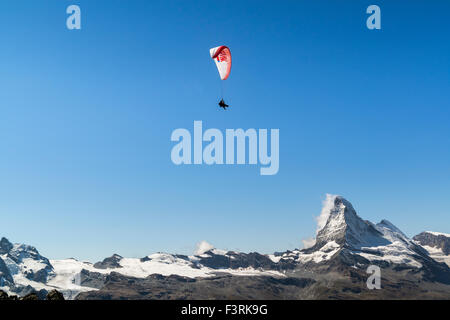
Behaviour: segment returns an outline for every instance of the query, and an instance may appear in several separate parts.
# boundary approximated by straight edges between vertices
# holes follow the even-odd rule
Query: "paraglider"
[[[229,105],[225,103],[223,99],[220,99],[222,100],[218,103],[220,107],[224,109],[225,111],[228,106],[229,108]]]
[[[218,70],[220,77],[221,81],[228,79],[231,71],[232,61],[230,49],[226,46],[222,46],[224,45],[210,49],[210,57],[214,60]],[[224,102],[223,97],[223,83],[222,85],[222,97],[220,103],[219,101],[219,106],[225,110],[230,106]]]

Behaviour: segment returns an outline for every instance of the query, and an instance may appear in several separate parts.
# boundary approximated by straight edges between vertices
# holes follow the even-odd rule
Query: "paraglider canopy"
[[[231,70],[232,61],[230,49],[226,46],[220,46],[210,49],[210,54],[211,58],[215,61],[221,80],[225,80],[229,77]]]

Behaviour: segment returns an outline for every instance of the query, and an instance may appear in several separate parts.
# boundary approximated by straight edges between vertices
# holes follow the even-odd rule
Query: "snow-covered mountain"
[[[309,249],[291,251],[280,256],[278,261],[282,261],[287,259],[296,261],[300,263],[306,263],[310,262],[319,263],[329,260],[338,253],[345,254],[356,262],[355,267],[359,264],[365,265],[371,263],[396,264],[414,268],[421,268],[424,260],[429,261],[429,255],[422,247],[410,239],[401,231],[386,219],[377,224],[361,219],[357,214],[350,202],[339,196],[328,195],[323,208],[327,209],[321,213],[325,218],[326,224],[318,230],[314,245]]]
[[[256,253],[245,254],[247,253],[228,252],[216,249],[212,249],[197,255],[188,256],[163,253],[157,253],[141,258],[124,258],[116,254],[112,256],[94,264],[77,260],[72,258],[61,260],[49,260],[41,256],[34,247],[20,244],[11,244],[7,239],[2,238],[0,244],[0,289],[10,294],[26,295],[34,290],[40,292],[43,297],[49,291],[55,289],[63,293],[66,298],[74,298],[78,293],[100,289],[108,275],[115,272],[125,276],[143,279],[153,274],[159,274],[163,276],[169,276],[174,275],[191,278],[204,278],[213,277],[223,273],[238,276],[256,276],[261,275],[283,277],[283,274],[274,269],[274,264],[267,256]]]
[[[20,244],[12,244],[5,238],[0,239],[0,288],[7,288],[7,291],[14,292],[23,295],[35,290],[39,291],[45,287],[45,283],[55,274],[53,266],[48,259],[40,255],[36,248],[28,245]]]
[[[94,264],[73,259],[49,260],[41,256],[34,247],[20,244],[12,244],[3,237],[0,242],[0,290],[22,295],[34,290],[39,291],[43,295],[54,288],[62,292],[66,298],[80,297],[85,298],[137,297],[152,298],[175,292],[184,288],[176,298],[200,297],[207,292],[214,294],[222,291],[225,285],[236,286],[249,285],[238,290],[242,296],[254,296],[255,287],[270,286],[273,290],[271,298],[346,297],[362,290],[367,266],[375,264],[383,268],[387,284],[392,285],[391,295],[395,298],[401,283],[404,296],[417,297],[420,287],[417,283],[429,283],[438,296],[450,292],[450,269],[441,258],[448,254],[448,235],[436,234],[429,232],[418,235],[412,240],[386,219],[376,225],[360,218],[349,201],[339,196],[328,195],[323,207],[314,244],[308,248],[272,254],[246,253],[219,250],[208,244],[203,243],[195,254],[190,256],[164,253],[157,253],[141,258],[125,258],[117,254]],[[342,292],[330,292],[330,284],[321,285],[327,275],[332,273],[350,277],[351,281],[344,286],[335,284],[336,288],[342,287]],[[292,285],[302,287],[302,294],[294,291]],[[166,293],[160,291],[165,285],[171,286]],[[358,287],[350,289],[346,286],[355,286],[355,276]],[[232,280],[237,277],[242,280]]]

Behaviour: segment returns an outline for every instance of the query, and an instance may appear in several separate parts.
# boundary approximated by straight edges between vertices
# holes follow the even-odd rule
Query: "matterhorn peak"
[[[358,249],[364,246],[369,246],[375,243],[385,243],[381,233],[371,222],[361,219],[358,215],[350,202],[341,196],[327,194],[321,214],[318,219],[319,228],[317,233],[315,249],[318,249],[331,241],[335,241],[338,245],[356,249]]]
[[[334,219],[338,218],[340,214],[346,214],[344,213],[356,215],[356,213],[351,203],[347,200],[341,196],[337,195],[327,194],[325,199],[323,202],[323,206],[320,214],[317,218],[318,227],[317,232],[318,233],[326,226],[330,218]],[[347,207],[347,211],[345,210]]]

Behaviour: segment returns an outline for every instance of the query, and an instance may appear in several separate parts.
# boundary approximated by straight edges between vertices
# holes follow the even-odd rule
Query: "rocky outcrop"
[[[0,300],[7,300],[9,297],[7,293],[1,290],[0,291]]]
[[[433,232],[423,232],[413,237],[415,238],[412,238],[423,246],[427,246],[442,250],[443,254],[448,255],[450,255],[450,236],[445,234],[441,234]]]
[[[124,276],[118,273],[112,273],[108,278],[108,280],[103,288],[97,291],[82,293],[77,296],[77,300],[121,300],[125,299],[142,300],[156,299],[161,300],[180,299],[184,300],[195,299],[235,299],[239,300],[246,299],[299,299],[307,297],[308,288],[314,285],[315,281],[311,279],[295,278],[251,277],[240,277],[225,275],[212,278],[206,278],[195,279],[177,276],[164,277],[159,275],[153,275],[144,279],[140,279]]]
[[[56,290],[53,290],[47,294],[43,295],[42,296],[42,291],[38,292],[34,291],[24,295],[20,298],[16,295],[9,295],[5,292],[1,290],[0,291],[0,301],[3,300],[21,300],[26,301],[47,300],[64,300],[64,298],[62,294]]]
[[[214,251],[207,251],[207,252],[199,256],[198,264],[204,266],[214,269],[229,269],[250,268],[277,269],[276,263],[266,256],[255,252],[249,253],[228,252],[225,254],[215,254]]]
[[[4,285],[7,283],[13,283],[13,278],[9,270],[4,261],[0,257],[0,287],[6,286]]]
[[[65,300],[63,294],[56,290],[53,290],[49,292],[46,297],[46,300],[50,300],[57,301]]]
[[[7,238],[2,237],[0,241],[0,254],[5,254],[9,253],[12,248],[13,248],[13,244],[9,242]]]
[[[122,258],[120,255],[116,254],[115,254],[110,257],[104,259],[103,261],[95,263],[94,266],[95,268],[100,269],[104,269],[121,268],[120,261]]]

